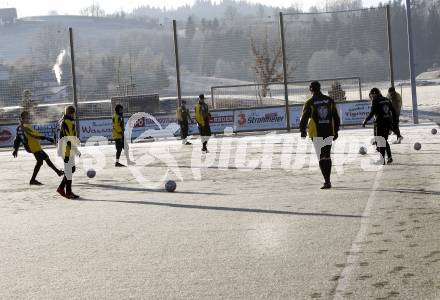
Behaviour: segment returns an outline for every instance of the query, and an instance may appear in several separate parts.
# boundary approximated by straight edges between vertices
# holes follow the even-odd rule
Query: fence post
[[[79,121],[80,115],[78,107],[77,85],[76,79],[75,60],[74,47],[73,34],[73,30],[70,26],[69,29],[70,44],[71,68],[72,76],[73,98],[73,104],[75,108],[76,112],[75,124],[77,136],[80,140],[80,130]]]
[[[394,68],[393,55],[392,38],[391,25],[390,10],[390,6],[388,3],[386,6],[387,31],[388,45],[389,58],[390,78],[390,82],[392,87],[394,87],[395,83],[394,74]]]
[[[418,109],[417,96],[416,85],[415,70],[413,42],[412,27],[411,9],[411,5],[410,0],[406,0],[407,27],[408,39],[409,64],[410,66],[411,89],[412,96],[413,114],[413,120],[414,124],[419,124],[418,115]]]
[[[286,53],[285,44],[284,27],[283,14],[281,11],[279,15],[280,35],[282,51],[283,71],[283,77],[284,89],[285,99],[286,121],[286,126],[288,133],[291,130],[290,125],[289,101],[288,94],[288,77],[287,70]]]
[[[216,109],[216,106],[214,98],[214,87],[211,87],[211,104],[214,109]]]
[[[180,71],[179,52],[178,43],[177,24],[176,20],[173,20],[173,27],[174,47],[175,60],[176,70],[176,75],[177,91],[178,103],[178,107],[182,106],[181,105],[181,90]]]

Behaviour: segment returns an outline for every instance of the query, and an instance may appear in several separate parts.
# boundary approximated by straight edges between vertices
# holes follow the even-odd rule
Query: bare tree
[[[281,45],[275,49],[270,49],[269,46],[268,34],[266,33],[264,39],[260,44],[252,37],[250,41],[251,45],[251,50],[255,60],[253,68],[255,71],[258,80],[262,85],[262,89],[260,97],[266,97],[269,90],[269,83],[274,82],[281,82],[283,79],[283,74],[282,69],[280,66],[282,63],[282,50]]]
[[[80,15],[84,16],[97,17],[104,17],[105,15],[105,10],[101,7],[99,3],[93,3],[91,5],[80,10]]]

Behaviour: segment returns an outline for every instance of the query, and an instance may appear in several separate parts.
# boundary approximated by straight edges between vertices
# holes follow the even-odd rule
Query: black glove
[[[338,138],[338,133],[336,132],[333,138],[333,141],[336,141]]]
[[[16,150],[14,150],[12,154],[14,158],[16,158],[18,154],[18,151]]]
[[[365,120],[362,124],[362,127],[365,128],[366,126],[366,122]]]
[[[306,138],[307,136],[307,132],[303,131],[302,133],[301,131],[301,138]]]

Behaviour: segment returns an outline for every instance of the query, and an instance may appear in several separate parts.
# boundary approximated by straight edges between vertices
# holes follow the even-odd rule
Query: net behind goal
[[[265,84],[252,84],[224,86],[215,86],[211,88],[212,96],[212,103],[215,109],[225,109],[246,108],[270,106],[280,106],[285,105],[285,99],[284,84],[280,83],[269,83]],[[338,102],[363,100],[361,79],[358,77],[353,77],[349,78],[319,79],[323,92],[331,97]],[[294,81],[288,83],[288,88],[289,104],[302,104],[310,95],[309,88],[310,80],[305,81]]]

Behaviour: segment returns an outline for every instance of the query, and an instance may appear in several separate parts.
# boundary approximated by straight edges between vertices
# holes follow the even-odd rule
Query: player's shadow
[[[332,189],[339,190],[360,191],[364,191],[371,192],[375,191],[384,192],[396,193],[411,194],[435,195],[440,195],[440,191],[430,191],[422,189],[418,189],[398,188],[379,188],[375,189],[371,188],[362,188],[342,187],[335,187]]]
[[[97,184],[90,183],[84,184],[79,183],[78,185],[82,186],[83,189],[99,188],[109,190],[121,190],[125,191],[142,192],[154,192],[161,193],[166,192],[165,190],[161,189],[153,189],[141,188],[122,186],[115,185]],[[175,193],[184,194],[199,195],[224,196],[229,194],[219,193],[195,192],[191,192],[179,191]]]
[[[212,206],[198,205],[182,204],[161,202],[143,201],[106,200],[88,199],[82,198],[74,201],[89,202],[106,202],[111,203],[134,204],[157,206],[170,207],[175,208],[192,209],[205,210],[224,211],[237,212],[252,213],[275,214],[281,215],[304,216],[327,217],[354,218],[362,218],[362,215],[335,214],[327,213],[297,212],[276,210],[256,209],[248,208],[228,207]]]
[[[431,164],[415,163],[393,163],[393,165],[398,166],[415,167],[440,167],[440,164],[435,164],[429,163]],[[428,153],[431,154],[433,153]],[[440,154],[439,152],[438,154]]]

